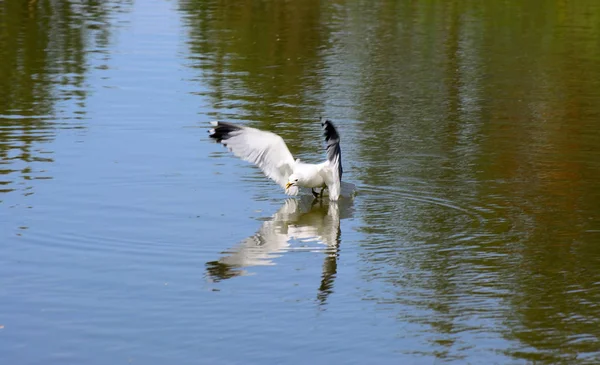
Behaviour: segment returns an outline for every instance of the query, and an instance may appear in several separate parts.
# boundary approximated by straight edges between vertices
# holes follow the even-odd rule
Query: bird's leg
[[[320,196],[321,199],[323,196],[323,192],[324,194],[325,187],[323,187],[321,191],[319,196]]]
[[[315,197],[311,203],[311,209],[316,205],[314,204],[318,204],[316,203],[320,201],[320,200],[316,198]]]
[[[317,198],[319,197],[319,194],[316,192],[315,191],[313,187],[311,190],[314,197]],[[322,192],[321,193],[322,195]]]

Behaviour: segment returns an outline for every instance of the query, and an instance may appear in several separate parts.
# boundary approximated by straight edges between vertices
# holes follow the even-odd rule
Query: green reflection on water
[[[398,289],[395,298],[375,297],[377,301],[415,305],[430,311],[427,317],[404,313],[408,319],[431,326],[433,349],[422,350],[448,359],[464,357],[477,343],[460,343],[461,331],[496,333],[514,343],[510,347],[494,348],[516,358],[551,362],[586,360],[599,354],[600,248],[597,243],[600,230],[600,125],[600,5],[595,1],[547,1],[385,1],[375,2],[334,1],[280,2],[234,1],[180,1],[191,37],[190,50],[219,116],[245,120],[301,143],[290,146],[295,154],[313,150],[318,145],[308,124],[319,113],[347,121],[345,150],[357,164],[350,176],[364,182],[362,203],[365,277],[380,279]],[[490,318],[490,328],[472,328],[470,318]],[[336,105],[327,104],[334,91]]]
[[[89,53],[102,52],[108,43],[110,26],[108,21],[109,13],[119,7],[109,9],[108,2],[90,1],[83,3],[74,1],[22,0],[6,0],[0,6],[0,192],[8,192],[18,189],[16,185],[25,185],[24,191],[31,189],[23,180],[51,178],[46,170],[32,165],[38,162],[52,162],[52,152],[40,144],[54,140],[56,128],[77,128],[82,126],[80,120],[85,118],[89,87],[85,82],[89,69]]]

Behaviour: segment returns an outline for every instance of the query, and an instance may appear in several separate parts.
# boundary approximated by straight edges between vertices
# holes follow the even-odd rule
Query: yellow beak
[[[287,182],[285,186],[286,191],[290,186],[294,186],[293,185],[291,182]]]

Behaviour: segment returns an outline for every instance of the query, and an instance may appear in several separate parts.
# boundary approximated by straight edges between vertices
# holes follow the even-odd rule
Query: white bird
[[[341,195],[350,197],[354,192],[354,185],[341,181],[343,171],[342,166],[340,142],[340,136],[331,121],[327,120],[322,123],[326,144],[327,160],[318,164],[303,163],[299,160],[295,160],[283,139],[277,134],[253,128],[220,121],[210,122],[215,128],[209,131],[210,137],[226,146],[234,155],[259,167],[265,175],[273,180],[283,188],[288,195],[297,195],[300,188],[310,188],[317,198],[319,194],[315,193],[314,188],[321,188],[321,197],[326,187],[329,191],[329,197],[331,201],[337,201]]]

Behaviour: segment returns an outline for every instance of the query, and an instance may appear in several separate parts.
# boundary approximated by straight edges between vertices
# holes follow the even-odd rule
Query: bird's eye
[[[295,182],[298,182],[298,179],[295,179]]]

